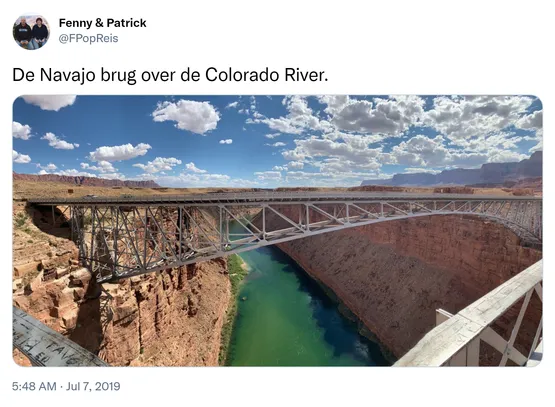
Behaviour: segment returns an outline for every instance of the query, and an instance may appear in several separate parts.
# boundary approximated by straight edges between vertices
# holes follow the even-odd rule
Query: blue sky
[[[468,97],[454,96],[345,96],[338,95],[307,96],[106,96],[43,95],[20,97],[14,101],[12,130],[14,172],[35,174],[44,173],[93,176],[114,179],[143,180],[152,179],[164,186],[188,187],[209,186],[356,186],[364,179],[389,178],[395,173],[412,172],[436,172],[450,168],[473,168],[487,162],[505,162],[521,160],[542,147],[542,105],[537,98],[529,96]]]

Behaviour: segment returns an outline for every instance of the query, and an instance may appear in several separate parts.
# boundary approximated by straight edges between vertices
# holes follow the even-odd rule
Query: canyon
[[[313,278],[332,291],[339,301],[355,315],[362,325],[373,333],[393,359],[401,357],[435,326],[435,310],[440,308],[454,314],[543,257],[541,250],[530,247],[510,230],[498,223],[466,215],[442,215],[379,223],[310,237],[279,244],[279,248],[294,260]],[[531,342],[541,314],[541,302],[533,300],[525,318],[522,331],[517,341],[517,348],[525,349]],[[494,329],[503,336],[509,334],[519,309],[515,307],[497,322]],[[493,364],[498,356],[484,345],[482,359],[488,364]],[[287,208],[280,208],[286,214]]]
[[[541,250],[530,246],[502,224],[467,215],[440,215],[379,223],[305,238],[281,244],[277,246],[335,297],[347,314],[356,316],[362,331],[369,330],[393,360],[403,355],[435,325],[435,310],[441,308],[454,314],[543,257]],[[226,259],[218,259],[136,277],[113,284],[103,284],[101,291],[77,260],[77,249],[65,231],[58,228],[45,231],[37,227],[41,216],[20,201],[14,201],[13,304],[115,366],[218,366],[222,328],[232,296]],[[517,343],[517,348],[531,341],[530,335],[541,314],[541,303],[533,300]],[[497,322],[494,329],[503,335],[509,333],[517,311],[512,310]],[[482,358],[493,364],[495,356],[485,346]],[[22,355],[14,350],[14,359],[21,364],[29,364]],[[281,219],[269,219],[276,227]]]

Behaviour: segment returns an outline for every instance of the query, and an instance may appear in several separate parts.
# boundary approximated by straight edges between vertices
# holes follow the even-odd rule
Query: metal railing
[[[540,362],[542,354],[542,318],[540,318],[534,337],[528,350],[524,353],[516,349],[515,342],[519,334],[526,311],[534,294],[542,301],[542,279],[543,261],[541,260],[515,276],[470,305],[454,315],[440,309],[436,311],[436,320],[437,326],[427,334],[408,352],[396,362],[394,366],[479,366],[481,362],[480,351],[482,342],[487,343],[501,355],[499,366],[505,366],[509,360],[519,366],[531,366]],[[492,328],[496,321],[505,314],[521,300],[523,301],[510,334],[509,338],[504,338]]]
[[[13,347],[22,352],[29,360],[33,366],[45,366],[49,367],[72,366],[108,366],[108,364],[97,356],[82,347],[61,334],[53,330],[25,312],[17,307],[13,306]]]

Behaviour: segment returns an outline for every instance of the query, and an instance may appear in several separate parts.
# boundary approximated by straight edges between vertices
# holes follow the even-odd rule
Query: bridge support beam
[[[435,215],[475,215],[497,220],[527,239],[541,244],[541,201],[536,198],[476,198],[471,196],[420,198],[397,197],[373,198],[367,194],[360,194],[335,197],[298,194],[259,194],[247,199],[242,195],[214,194],[202,199],[194,198],[163,202],[145,200],[112,202],[104,200],[66,202],[65,207],[70,209],[72,234],[79,248],[81,258],[100,282],[124,278],[219,257],[226,254],[239,253],[267,245],[379,222]],[[63,206],[63,202],[54,202],[49,205]]]

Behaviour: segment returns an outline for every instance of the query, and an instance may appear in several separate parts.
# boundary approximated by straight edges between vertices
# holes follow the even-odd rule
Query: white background
[[[2,405],[100,405],[209,405],[351,405],[487,405],[527,405],[553,393],[553,287],[551,255],[545,257],[546,280],[544,301],[545,357],[539,367],[531,369],[501,368],[176,368],[41,369],[17,367],[12,360],[11,315],[11,121],[13,99],[22,94],[296,94],[533,94],[543,100],[545,145],[544,190],[547,209],[553,200],[552,113],[555,100],[553,74],[553,15],[549,1],[359,1],[177,1],[139,2],[97,1],[31,1],[2,3],[0,16],[2,55],[0,112],[3,131],[1,167],[3,191],[0,231],[3,271],[0,289],[0,392]],[[285,66],[327,71],[327,83],[196,83],[136,84],[96,83],[83,86],[61,83],[12,83],[13,67],[38,70],[42,67],[99,70],[101,66],[116,70],[182,70],[189,66],[202,71],[210,66],[250,70],[268,68],[282,71]],[[87,33],[82,29],[59,28],[58,18],[72,19],[121,18],[146,18],[148,29],[106,29],[90,31],[120,36],[119,43],[92,46],[58,43],[60,33]],[[116,393],[79,393],[11,392],[12,381],[120,381],[123,389]],[[11,27],[20,14],[43,14],[51,28],[51,38],[45,48],[31,52],[20,49],[13,41]],[[546,209],[544,251],[553,251],[553,215]]]

